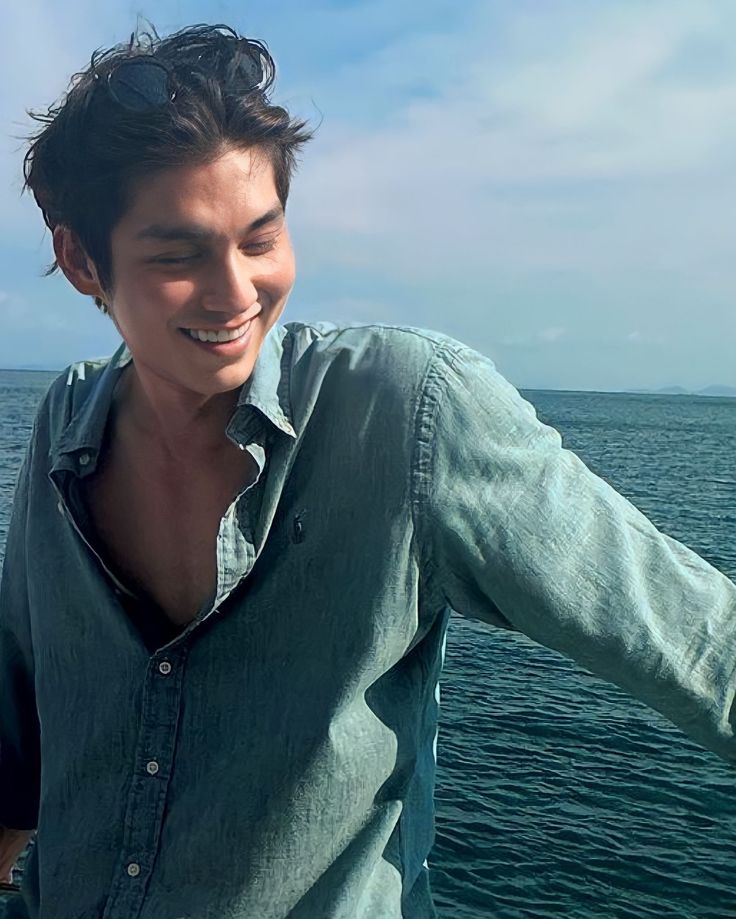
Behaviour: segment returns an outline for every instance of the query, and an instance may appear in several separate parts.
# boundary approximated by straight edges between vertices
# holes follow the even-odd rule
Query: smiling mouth
[[[182,331],[196,341],[214,343],[220,343],[234,341],[244,336],[248,331],[254,319],[251,319],[239,327],[232,329],[222,329],[218,330],[208,329],[183,329]]]

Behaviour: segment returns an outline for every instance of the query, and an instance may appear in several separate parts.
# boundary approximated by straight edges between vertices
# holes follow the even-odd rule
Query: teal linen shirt
[[[38,829],[23,878],[23,897],[30,919],[423,919],[434,916],[427,859],[434,837],[433,801],[440,674],[450,609],[494,626],[519,630],[632,693],[724,758],[735,762],[736,587],[726,577],[656,527],[571,453],[484,356],[439,332],[389,326],[291,322],[271,329],[227,428],[229,439],[252,454],[260,473],[230,505],[218,528],[216,590],[190,624],[177,630],[120,579],[95,541],[78,496],[78,481],[94,472],[103,446],[113,389],[130,356],[123,346],[111,360],[75,364],[52,385],[39,410],[17,489],[8,537],[0,599],[0,824]]]

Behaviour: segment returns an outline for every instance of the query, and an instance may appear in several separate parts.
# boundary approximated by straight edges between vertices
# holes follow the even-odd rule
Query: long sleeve
[[[562,446],[559,433],[539,421],[534,410],[482,355],[450,339],[435,355],[418,413],[417,526],[427,576],[439,600],[465,616],[516,630],[565,655],[659,711],[704,746],[735,763],[736,585],[695,553],[661,532],[638,510]]]
[[[40,776],[40,729],[35,701],[33,660],[27,590],[28,562],[26,539],[26,523],[29,499],[29,483],[33,449],[31,444],[19,475],[8,532],[0,589],[0,825],[17,829],[34,829],[37,825]]]

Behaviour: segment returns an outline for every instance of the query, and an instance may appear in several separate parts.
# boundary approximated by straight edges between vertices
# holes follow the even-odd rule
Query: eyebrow
[[[212,241],[219,236],[207,228],[196,224],[177,225],[157,224],[151,224],[136,234],[135,240],[151,239],[161,241]],[[284,208],[279,204],[255,220],[243,231],[241,235],[246,235],[284,216]]]

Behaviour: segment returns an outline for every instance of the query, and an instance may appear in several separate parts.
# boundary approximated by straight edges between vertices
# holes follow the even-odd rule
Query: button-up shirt
[[[38,831],[23,877],[23,894],[31,919],[419,919],[434,916],[427,859],[432,845],[439,681],[450,609],[494,626],[519,630],[631,692],[728,760],[736,761],[734,704],[736,656],[736,586],[686,547],[659,532],[638,510],[585,467],[484,356],[449,337],[416,328],[290,322],[270,330],[225,433],[253,456],[259,475],[231,503],[218,525],[216,589],[190,624],[177,628],[120,579],[88,526],[77,487],[99,464],[114,387],[131,356],[123,346],[110,360],[75,364],[52,385],[39,410],[14,499],[0,597],[0,824]]]

